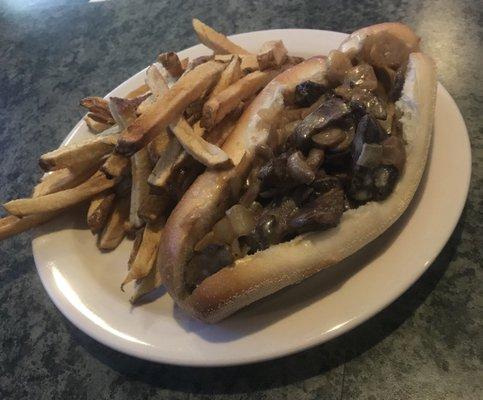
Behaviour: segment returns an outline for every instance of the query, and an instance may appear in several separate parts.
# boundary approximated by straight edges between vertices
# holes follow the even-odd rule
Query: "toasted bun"
[[[360,29],[354,32],[346,39],[342,42],[339,48],[343,53],[353,53],[361,50],[363,42],[369,35],[373,35],[383,31],[391,34],[397,37],[403,41],[411,52],[418,52],[420,39],[408,26],[400,23],[382,23]]]
[[[291,241],[272,246],[255,254],[236,260],[233,265],[226,267],[204,280],[191,294],[186,291],[183,276],[185,267],[192,255],[194,245],[224,213],[228,206],[227,202],[230,178],[236,173],[234,169],[222,172],[210,171],[203,174],[195,181],[168,219],[165,229],[165,241],[160,247],[159,266],[169,292],[180,306],[196,317],[208,322],[216,322],[228,316],[241,308],[282,288],[299,282],[324,268],[334,264],[352,254],[377,237],[396,221],[408,206],[419,184],[426,161],[431,137],[436,91],[435,69],[432,60],[421,53],[411,53],[402,95],[395,106],[404,113],[401,120],[406,141],[407,162],[403,173],[391,196],[383,202],[372,202],[343,214],[340,224],[335,228],[321,232],[313,232],[299,236]],[[236,128],[223,148],[236,164],[240,161],[244,153],[267,139],[268,129],[261,121],[259,113],[263,109],[277,110],[283,107],[283,90],[305,80],[324,81],[325,62],[323,57],[315,57],[281,74],[267,86],[244,114]],[[401,24],[381,24],[361,30],[363,34],[354,33],[343,44],[347,44],[351,37],[362,42],[372,29],[379,31],[381,26],[401,28]],[[354,39],[352,46],[359,46]],[[403,37],[412,40],[410,34]]]

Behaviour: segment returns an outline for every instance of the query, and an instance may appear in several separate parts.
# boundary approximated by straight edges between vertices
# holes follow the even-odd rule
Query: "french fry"
[[[7,238],[18,234],[45,223],[49,221],[61,213],[60,211],[55,211],[46,213],[36,214],[25,216],[20,218],[12,215],[9,215],[0,219],[0,240],[3,240]]]
[[[117,152],[127,155],[131,155],[148,143],[155,137],[170,123],[178,118],[186,107],[204,93],[219,77],[225,65],[212,61],[201,65],[179,79],[165,95],[156,99],[154,103],[125,130],[122,132],[116,148]]]
[[[158,63],[155,63],[148,67],[146,72],[146,76],[145,80],[147,85],[150,89],[154,96],[152,103],[154,99],[165,95],[168,91],[180,78],[175,78],[170,74],[166,68]],[[194,68],[187,67],[184,71],[182,76],[186,74]],[[145,107],[144,112],[147,107],[147,104],[143,104]]]
[[[158,60],[169,73],[172,77],[179,78],[183,74],[184,70],[179,59],[177,54],[174,52],[167,52],[159,55]]]
[[[140,219],[137,213],[140,205],[149,192],[149,187],[147,179],[152,169],[147,148],[142,148],[131,157],[131,196],[129,222],[130,229],[135,229],[140,228],[143,224],[143,220]],[[132,101],[114,97],[110,98],[109,106],[112,114],[119,126],[126,128],[136,119],[136,109],[139,104]],[[125,157],[118,155],[116,157]]]
[[[182,146],[179,142],[174,136],[170,135],[169,143],[166,147],[164,152],[160,156],[153,170],[148,178],[148,183],[152,186],[163,189],[170,175],[174,164],[182,150]]]
[[[249,54],[249,52],[231,41],[224,35],[216,31],[212,28],[195,18],[192,21],[193,27],[201,43],[211,49],[217,54]]]
[[[186,74],[198,66],[214,59],[214,55],[207,55],[203,56],[197,57],[189,61],[187,66],[185,69],[184,74]]]
[[[143,232],[144,234],[144,228],[142,229],[138,229],[135,234],[133,244],[131,250],[130,256],[128,262],[128,269],[130,269],[132,264],[134,261],[136,257],[138,251],[142,242]]]
[[[129,213],[129,197],[121,197],[116,200],[111,214],[108,219],[106,224],[98,239],[98,247],[100,250],[107,251],[115,249],[119,245],[126,235],[126,222],[128,221]]]
[[[230,115],[225,118],[211,130],[206,134],[205,140],[218,146],[221,147],[224,143],[226,139],[234,129],[237,123],[238,119],[234,118]],[[195,130],[197,129],[195,124]]]
[[[97,195],[92,199],[89,207],[87,213],[87,224],[89,228],[93,234],[100,232],[104,227],[110,214],[114,201],[115,197],[115,193],[104,192]]]
[[[138,216],[142,219],[147,223],[153,223],[157,221],[166,211],[170,203],[170,199],[167,193],[161,193],[157,194],[153,193],[149,193],[143,200],[139,208],[138,212]]]
[[[203,106],[206,100],[203,96],[198,99],[187,106],[186,110],[185,108],[184,116],[187,121],[190,125],[194,125],[195,123],[201,119]]]
[[[203,171],[202,165],[192,158],[186,151],[183,150],[163,176],[163,180],[159,182],[159,187],[169,192],[172,198],[179,200],[187,189],[198,175]],[[198,121],[193,127],[194,134],[204,138],[207,142],[212,143],[218,146],[222,145],[237,123],[237,121],[231,115],[227,117],[211,131],[207,131],[202,127]]]
[[[99,133],[104,131],[113,125],[103,122],[97,121],[94,119],[88,114],[83,118],[87,125],[89,129],[92,133]]]
[[[129,155],[134,153],[148,143],[163,129],[170,123],[178,118],[186,107],[198,98],[210,87],[217,81],[221,73],[225,67],[225,64],[210,61],[200,65],[188,73],[182,76],[172,87],[166,95],[159,98],[125,130],[122,132],[116,148],[119,153]]]
[[[137,304],[140,302],[142,302],[146,295],[152,292],[161,286],[162,282],[160,272],[155,263],[154,264],[149,273],[145,277],[141,279],[136,281],[135,290],[134,294],[131,296],[130,301],[133,305]]]
[[[168,84],[165,78],[160,70],[155,63],[147,68],[145,79],[146,84],[152,94],[147,100],[140,104],[137,110],[139,114],[143,114],[151,107],[155,100],[166,93],[169,89]],[[163,68],[167,76],[169,73]]]
[[[243,74],[247,74],[255,71],[260,69],[258,64],[257,55],[253,54],[224,54],[222,55],[215,55],[214,58],[215,61],[225,62],[230,63],[235,56],[237,56],[241,59],[240,67]]]
[[[89,110],[90,114],[89,114],[92,119],[109,124],[113,124],[113,119],[108,107],[108,102],[103,98],[96,96],[93,96],[82,99],[80,102],[80,105]]]
[[[186,152],[198,161],[208,167],[215,167],[222,168],[232,165],[232,161],[224,151],[218,147],[206,141],[200,136],[196,135],[191,127],[184,118],[180,118],[177,124],[172,129],[174,134]]]
[[[121,178],[114,188],[117,197],[130,197],[132,182],[131,176],[130,175]]]
[[[262,71],[267,69],[276,68],[282,65],[287,59],[287,50],[281,40],[272,40],[264,43],[257,54],[257,58],[260,70]]]
[[[182,168],[188,166],[187,163],[190,160],[194,162],[194,158],[185,150],[182,150],[174,162],[171,168],[171,175],[175,173]],[[203,127],[201,127],[199,122],[196,122],[192,129],[192,134],[202,139],[206,131]],[[172,177],[170,175],[170,180]]]
[[[287,58],[287,63],[293,65],[295,65],[300,63],[304,61],[305,59],[304,57],[294,56],[290,56],[290,54]]]
[[[218,94],[237,81],[242,77],[241,60],[239,56],[235,55],[230,62],[226,68],[222,73],[218,82],[210,94],[210,98],[211,98]]]
[[[117,135],[121,132],[121,128],[116,124],[114,125],[110,125],[107,129],[103,131],[98,133],[98,136],[108,136],[116,134]]]
[[[138,212],[141,205],[149,194],[149,185],[147,180],[152,170],[152,167],[147,148],[143,148],[136,153],[131,158],[131,166],[132,186],[131,191],[130,214],[129,218],[130,224],[133,228],[140,228],[145,222],[139,217]]]
[[[63,190],[72,188],[80,184],[85,181],[95,173],[98,168],[98,165],[93,165],[83,169],[73,170],[66,168],[54,171],[44,176],[39,184],[35,186],[31,197],[38,197],[57,192]]]
[[[171,130],[185,150],[197,160],[203,164],[210,167],[221,167],[230,165],[231,161],[224,151],[223,151],[216,146],[204,141],[200,136],[194,135],[192,128],[184,118],[180,117],[178,121],[170,124]],[[155,66],[151,66],[146,73],[150,78],[150,87],[153,93],[160,97],[166,94],[169,90],[167,84]]]
[[[280,72],[277,70],[271,70],[267,71],[256,71],[247,75],[230,86],[206,102],[203,108],[202,125],[208,129],[212,128],[224,118],[229,113],[236,108],[240,102],[254,95],[270,81],[274,77]]]
[[[116,134],[99,136],[92,139],[76,144],[61,147],[45,154],[40,157],[39,163],[42,169],[46,171],[56,170],[64,168],[68,168],[72,169],[83,168],[96,164],[107,154],[111,152],[116,144],[119,136]]]
[[[134,280],[142,278],[149,274],[150,271],[153,267],[156,260],[159,244],[161,240],[162,230],[165,221],[163,220],[156,223],[147,224],[143,232],[142,241],[136,254],[126,277],[121,286],[122,288],[128,283]]]
[[[88,96],[90,97],[83,98],[80,102],[81,106],[90,110],[94,109],[95,110],[102,110],[106,113],[108,114],[109,112],[108,101],[105,99],[101,97],[97,96]]]
[[[189,58],[187,57],[180,60],[181,67],[183,70],[185,72],[188,66],[189,62]]]
[[[203,170],[203,165],[197,162],[187,153],[184,150],[177,159],[171,168],[164,184],[164,189],[168,191],[173,199],[179,200],[196,178]],[[199,122],[194,125],[193,129],[196,135],[204,137],[206,141],[221,146],[236,125],[237,121],[231,115],[227,117],[211,131],[207,131],[201,127]]]
[[[112,116],[105,116],[107,115],[97,113],[89,112],[87,115],[92,119],[95,121],[106,124],[110,125],[114,124],[114,120],[113,120]]]
[[[157,162],[159,158],[164,152],[168,144],[170,139],[167,132],[164,132],[157,135],[147,146],[148,153],[153,164],[153,166]]]
[[[216,61],[228,63],[232,61],[235,56],[241,57],[241,55],[237,54],[215,54],[211,57]]]
[[[260,69],[258,63],[257,56],[255,55],[249,54],[251,55],[244,55],[240,56],[241,58],[241,68],[243,73],[246,74],[256,71]]]
[[[108,179],[103,172],[98,171],[89,179],[76,187],[39,197],[13,200],[3,205],[6,210],[11,214],[19,217],[31,214],[43,213],[47,212],[60,210],[79,203],[90,198],[99,193],[111,188],[117,183],[117,179]]]
[[[109,156],[101,167],[100,170],[106,174],[109,178],[113,178],[120,177],[126,175],[129,170],[130,164],[130,158],[120,154],[114,152],[114,153],[110,154]]]
[[[141,106],[138,110],[141,114],[147,110],[154,101],[167,93],[169,89],[169,85],[158,67],[154,64],[153,64],[147,68],[146,75],[146,84],[152,93],[153,95],[149,100],[141,104]],[[164,150],[169,140],[167,130],[165,129],[159,129],[154,138],[148,145],[153,144],[153,148],[150,151],[151,156],[155,158],[155,163],[159,157],[159,156]]]
[[[131,99],[148,93],[149,91],[148,85],[144,84],[139,87],[128,93],[128,94],[126,97],[126,98]]]
[[[155,97],[154,101],[155,100],[167,94],[169,90],[169,86],[158,67],[154,64],[150,65],[146,72],[146,81],[151,91]]]
[[[127,128],[127,127],[136,117],[136,111],[140,104],[148,98],[150,97],[149,93],[132,99],[128,99],[116,97],[110,97],[109,102],[109,108],[112,115],[116,123],[123,129]]]

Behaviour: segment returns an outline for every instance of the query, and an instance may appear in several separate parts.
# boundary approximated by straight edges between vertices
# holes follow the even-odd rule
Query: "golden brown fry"
[[[90,198],[99,193],[113,187],[117,183],[117,179],[108,179],[103,172],[98,171],[93,176],[83,183],[76,187],[39,197],[14,200],[4,204],[4,207],[9,213],[19,217],[31,214],[43,213],[47,212],[60,210],[79,203]]]
[[[204,165],[212,167],[221,167],[230,165],[231,162],[226,153],[216,146],[204,141],[200,136],[194,135],[192,128],[184,118],[180,117],[177,122],[171,123],[170,127],[173,133],[187,152]],[[148,69],[147,74],[152,92],[161,97],[169,91],[167,83],[154,65]]]
[[[237,45],[231,41],[224,35],[216,31],[210,27],[199,20],[195,18],[192,22],[193,27],[201,43],[211,49],[217,54],[249,54],[249,52]]]
[[[138,88],[133,90],[134,91],[129,92],[127,96],[125,96],[129,99],[135,98],[142,95],[147,94],[148,91],[149,93],[149,89],[147,85],[145,83]]]
[[[170,170],[170,177],[167,179],[169,180],[173,179],[173,176],[183,165],[184,167],[190,158],[192,162],[194,161],[192,156],[185,150],[182,150],[174,162]],[[201,126],[199,121],[192,127],[193,135],[202,138],[207,131]]]
[[[165,151],[170,139],[166,131],[165,132],[158,134],[147,146],[149,156],[153,165],[157,162],[160,156]]]
[[[138,210],[140,205],[149,193],[149,187],[147,179],[152,169],[147,148],[142,148],[131,157],[131,196],[129,222],[130,230],[139,228],[143,225],[143,221],[138,217]],[[111,97],[109,103],[112,114],[117,122],[121,127],[126,128],[135,120],[137,104],[130,100]],[[117,158],[125,156],[117,156]],[[127,162],[123,161],[122,164]]]
[[[196,67],[202,64],[214,59],[214,56],[212,55],[204,55],[206,56],[202,56],[195,58],[189,62],[185,70],[184,74],[188,73]]]
[[[115,192],[117,197],[130,197],[132,182],[131,177],[129,174],[128,176],[122,177],[116,185],[114,189]]]
[[[157,255],[159,244],[161,240],[162,230],[165,221],[163,220],[156,223],[147,224],[143,232],[143,238],[133,262],[126,277],[121,286],[121,289],[126,284],[134,280],[142,278],[149,274],[155,263]]]
[[[227,138],[233,130],[237,124],[238,118],[234,118],[230,115],[225,118],[211,130],[206,134],[205,140],[218,146],[221,147]]]
[[[92,133],[99,133],[104,131],[113,125],[103,122],[97,121],[90,116],[90,113],[83,118],[87,125],[89,129]]]
[[[63,146],[53,151],[47,153],[41,156],[39,162],[41,168],[47,171],[56,170],[64,168],[76,169],[80,168],[84,168],[98,163],[102,157],[111,152],[117,142],[119,135],[114,134],[110,135],[104,135],[76,144]]]
[[[146,81],[150,89],[154,96],[153,102],[157,99],[166,95],[169,90],[169,86],[158,67],[154,63],[146,70]]]
[[[185,58],[184,58],[180,61],[181,67],[183,70],[184,72],[187,68],[189,63],[189,58],[187,57]]]
[[[0,219],[0,240],[3,240],[7,238],[18,234],[35,227],[47,222],[55,217],[61,213],[61,211],[48,212],[50,213],[35,214],[23,217],[20,218],[12,215],[7,216]]]
[[[98,168],[98,164],[86,168],[75,170],[71,170],[67,168],[54,171],[44,176],[39,184],[34,187],[32,197],[38,197],[57,192],[61,190],[73,188],[74,187],[85,181],[95,173]]]
[[[236,56],[241,57],[241,55],[233,54],[215,54],[212,58],[216,61],[228,63],[232,61],[232,59]]]
[[[132,227],[136,229],[143,226],[144,222],[138,215],[139,208],[149,194],[149,185],[147,180],[152,170],[152,166],[147,149],[143,148],[136,153],[131,158],[131,169],[132,183],[131,194],[130,213],[129,220]]]
[[[109,136],[114,134],[119,135],[121,131],[120,127],[116,124],[114,125],[110,125],[107,129],[103,131],[98,133],[99,136]]]
[[[130,158],[120,154],[113,153],[109,155],[109,156],[101,167],[100,169],[110,178],[120,177],[124,175],[129,171],[130,163]]]
[[[282,65],[287,59],[287,50],[281,40],[272,40],[264,43],[260,49],[259,53],[257,54],[257,58],[260,70],[264,70],[272,68],[276,68]]]
[[[183,74],[184,70],[179,59],[177,54],[174,52],[167,52],[159,55],[158,60],[169,73],[172,77],[179,78]]]
[[[236,108],[239,103],[255,94],[280,72],[277,70],[272,70],[268,71],[257,71],[249,74],[239,80],[205,103],[203,108],[202,125],[208,129],[210,129],[218,123],[229,113]]]
[[[115,97],[110,97],[109,102],[109,108],[112,115],[116,123],[123,129],[127,128],[127,127],[136,117],[136,111],[142,102],[150,97],[150,94],[146,94],[130,99]]]
[[[93,119],[99,122],[103,122],[107,124],[112,124],[113,122],[112,116],[109,110],[108,103],[106,99],[96,96],[92,96],[83,99],[80,101],[80,105],[88,109],[90,113],[89,116]]]
[[[214,58],[215,61],[225,62],[230,63],[235,56],[237,56],[241,59],[240,67],[243,74],[247,74],[254,71],[259,70],[259,66],[257,58],[257,55],[253,54],[240,54],[236,55],[232,54],[225,54],[223,55],[215,55]]]
[[[122,132],[116,148],[118,152],[122,154],[131,155],[148,143],[159,134],[159,131],[167,127],[167,125],[180,116],[184,109],[192,102],[202,95],[219,77],[225,65],[212,61],[201,65],[190,72],[182,76],[172,87],[166,95],[156,99],[149,109],[136,119],[127,129]]]
[[[85,98],[80,101],[81,106],[90,110],[94,108],[97,109],[102,109],[106,112],[109,112],[108,101],[105,99],[101,97],[95,96],[91,96]]]
[[[153,194],[155,193],[149,193],[146,197],[141,204],[138,213],[139,217],[145,221],[146,223],[150,222],[152,223],[157,221],[164,214],[165,214],[170,202],[169,196],[165,193]]]
[[[92,199],[87,213],[87,224],[92,233],[97,233],[101,231],[104,227],[110,214],[115,197],[115,193],[105,192],[97,195]]]
[[[112,116],[108,113],[103,110],[92,108],[88,114],[89,117],[95,121],[111,125],[113,125],[115,122]]]
[[[140,246],[142,242],[143,232],[144,232],[144,228],[140,229],[138,229],[135,234],[133,244],[128,262],[128,269],[130,269],[132,264],[134,261]]]
[[[165,188],[166,183],[171,173],[174,163],[178,157],[182,150],[182,147],[177,139],[172,135],[170,135],[169,142],[165,149],[164,153],[160,156],[153,170],[148,178],[148,181],[150,185],[160,188]]]
[[[237,81],[242,77],[241,60],[239,56],[235,55],[230,62],[226,68],[222,73],[218,82],[210,94],[210,98],[211,98],[218,94]]]
[[[232,165],[232,161],[224,151],[218,147],[206,141],[200,136],[196,135],[191,127],[184,118],[180,118],[177,124],[172,129],[174,134],[186,152],[190,154],[195,159],[206,166],[222,168]]]
[[[170,169],[166,172],[165,179],[162,186],[160,185],[164,190],[169,191],[170,197],[179,200],[194,180],[203,170],[202,165],[194,160],[186,151],[182,151]],[[193,127],[194,133],[199,136],[204,137],[207,142],[212,143],[218,146],[222,145],[237,123],[238,120],[229,115],[219,124],[215,128],[208,132],[197,122]]]
[[[160,272],[154,262],[154,265],[149,273],[145,277],[141,279],[136,281],[135,292],[130,299],[130,301],[133,305],[136,304],[144,299],[146,295],[152,292],[161,286],[162,282]]]
[[[147,68],[145,78],[146,84],[150,90],[152,96],[140,105],[138,109],[138,114],[142,114],[146,112],[159,97],[164,96],[168,92],[169,88],[165,78],[160,70],[155,63]]]
[[[198,99],[190,104],[185,110],[184,114],[183,114],[185,118],[190,125],[194,125],[195,123],[201,119],[203,106],[206,100],[207,99],[203,96]]]
[[[128,221],[129,213],[129,196],[116,199],[113,210],[104,228],[99,237],[98,244],[98,248],[105,251],[113,250],[119,245],[126,235],[126,222]]]
[[[241,68],[243,73],[246,74],[259,70],[259,66],[258,62],[257,57],[256,55],[249,54],[251,55],[244,55],[240,56],[241,58]]]
[[[290,56],[290,54],[287,58],[287,63],[293,65],[295,65],[300,63],[304,61],[305,59],[304,57],[294,56]]]

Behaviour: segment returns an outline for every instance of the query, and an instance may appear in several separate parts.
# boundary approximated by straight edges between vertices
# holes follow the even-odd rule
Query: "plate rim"
[[[468,172],[464,186],[464,200],[459,203],[459,208],[456,213],[457,217],[451,222],[451,227],[442,243],[429,259],[425,266],[418,271],[408,285],[403,285],[389,295],[385,301],[380,302],[377,307],[373,307],[359,314],[341,326],[323,334],[323,336],[305,340],[304,342],[285,351],[275,350],[259,356],[251,356],[222,361],[216,360],[203,360],[195,359],[191,361],[162,355],[162,353],[145,351],[149,346],[140,347],[129,345],[122,345],[126,342],[116,337],[116,340],[109,340],[110,336],[106,336],[84,322],[85,316],[77,310],[73,314],[69,309],[72,305],[63,303],[64,299],[56,296],[55,289],[49,280],[47,274],[42,273],[39,266],[38,255],[35,245],[32,240],[32,250],[37,272],[49,297],[62,314],[79,330],[106,346],[122,353],[142,359],[154,362],[181,366],[204,367],[215,367],[241,365],[271,360],[280,358],[309,349],[318,345],[329,341],[351,330],[371,318],[390,305],[412,286],[431,265],[447,243],[459,222],[467,200],[471,179],[472,156],[470,142],[467,127],[458,106],[452,97],[442,84],[438,82],[438,96],[445,96],[455,111],[454,117],[458,119],[464,128],[464,149],[467,156],[467,164],[466,168]],[[348,35],[345,33],[325,30],[290,28],[251,31],[228,36],[233,39],[248,34],[269,34],[282,31],[287,33],[291,31],[320,32],[331,34]],[[69,143],[76,135],[83,122],[82,118],[71,130],[61,143],[63,145]],[[105,97],[110,96],[119,90],[124,84],[145,71],[146,67],[121,83],[108,93]],[[186,52],[191,51],[201,45],[198,44],[180,51]],[[36,231],[34,237],[38,236]]]

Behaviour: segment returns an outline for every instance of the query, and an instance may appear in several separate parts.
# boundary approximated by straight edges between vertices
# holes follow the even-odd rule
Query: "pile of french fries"
[[[9,214],[0,219],[0,240],[44,223],[64,212],[87,202],[87,226],[97,238],[97,247],[103,251],[114,250],[126,236],[134,237],[131,254],[127,262],[128,271],[121,287],[135,281],[135,292],[131,299],[133,304],[161,285],[161,278],[155,265],[165,220],[184,192],[204,168],[232,168],[234,163],[220,147],[234,128],[240,115],[260,90],[281,71],[302,60],[296,57],[289,57],[282,41],[271,41],[264,44],[257,55],[250,53],[200,21],[194,18],[193,27],[201,43],[213,50],[213,54],[189,60],[180,58],[173,52],[163,53],[146,71],[145,84],[132,92],[125,98],[87,97],[80,102],[88,111],[84,119],[94,137],[82,143],[64,146],[41,156],[39,164],[46,173],[29,198],[13,200],[2,205]]]

